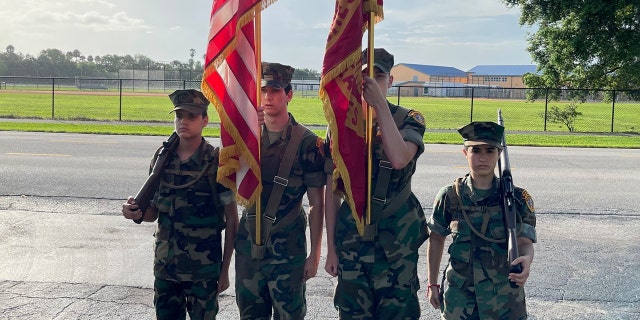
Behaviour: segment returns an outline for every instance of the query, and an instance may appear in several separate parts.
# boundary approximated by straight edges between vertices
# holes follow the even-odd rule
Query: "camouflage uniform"
[[[244,211],[240,223],[235,245],[236,289],[236,299],[242,319],[269,319],[273,311],[275,319],[303,319],[306,313],[305,286],[303,279],[304,265],[307,254],[306,235],[307,217],[301,205],[308,187],[321,187],[325,184],[324,163],[324,155],[322,151],[322,139],[307,129],[302,139],[294,161],[289,179],[278,208],[270,237],[265,244],[267,248],[265,256],[262,260],[252,258],[251,251],[255,220],[247,221],[247,214],[255,214],[255,206]],[[274,185],[273,180],[279,168],[284,152],[293,132],[293,126],[299,125],[289,113],[289,123],[278,140],[271,143],[266,128],[262,130],[261,145],[261,162],[263,190],[261,194],[262,213],[263,213]],[[293,210],[298,211],[298,217],[287,226],[282,226],[278,223]]]
[[[427,228],[425,216],[421,206],[415,195],[411,193],[408,199],[393,213],[377,221],[377,235],[373,241],[365,241],[359,233],[350,208],[344,201],[339,209],[336,226],[335,244],[338,257],[338,284],[335,291],[334,303],[340,314],[340,319],[419,319],[420,309],[417,293],[419,286],[417,271],[418,249],[427,238]],[[418,148],[413,160],[408,163],[404,169],[392,171],[386,199],[392,200],[406,185],[411,183],[411,177],[415,171],[418,157],[424,152],[423,135],[425,131],[424,119],[421,114],[415,111],[409,111],[398,129],[404,140],[416,144]],[[384,151],[381,134],[378,127],[374,124],[376,135],[373,152],[373,163],[378,164]],[[376,185],[379,169],[379,165],[374,165],[372,169],[372,186]],[[401,107],[388,103],[392,114],[401,111]],[[389,206],[390,201],[385,206]]]
[[[481,190],[473,188],[472,178],[468,175],[439,190],[433,205],[433,212],[428,223],[430,231],[443,236],[452,235],[452,242],[447,250],[450,256],[449,263],[444,273],[446,281],[441,299],[442,319],[527,319],[524,288],[511,288],[508,279],[510,265],[508,261],[507,236],[503,220],[501,191],[498,178],[494,177],[491,189]],[[514,192],[518,237],[524,237],[536,242],[535,226],[536,222],[533,200],[525,189],[514,187]],[[486,144],[501,148],[502,133],[504,128],[494,123],[483,122],[469,124],[459,130],[465,140],[467,146]],[[484,236],[478,236],[471,228],[465,219],[464,212],[475,230]],[[459,197],[454,189],[458,183]]]
[[[162,176],[162,181],[153,201],[158,210],[158,226],[156,232],[154,271],[155,281],[154,303],[158,319],[186,319],[185,309],[188,310],[191,319],[214,319],[218,311],[217,296],[217,283],[221,272],[222,248],[221,232],[225,227],[224,213],[222,207],[235,201],[232,191],[216,183],[217,161],[214,155],[214,147],[203,139],[198,150],[186,161],[180,161],[176,154],[172,156]],[[208,171],[192,185],[186,188],[174,188],[190,182],[210,163]],[[218,197],[220,201],[214,201],[213,197]],[[216,195],[211,188],[217,188]]]

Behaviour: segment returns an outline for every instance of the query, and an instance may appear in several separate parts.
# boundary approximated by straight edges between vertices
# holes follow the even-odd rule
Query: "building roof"
[[[537,73],[537,65],[478,65],[467,72],[472,73],[478,76],[521,76],[527,73]]]
[[[417,71],[424,74],[432,76],[442,76],[465,77],[468,75],[463,71],[453,67],[438,66],[430,65],[412,64],[406,63],[401,63],[397,65],[402,65]]]

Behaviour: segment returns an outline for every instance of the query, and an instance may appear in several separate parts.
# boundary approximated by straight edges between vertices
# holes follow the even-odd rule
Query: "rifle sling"
[[[273,224],[276,220],[276,215],[285,189],[288,184],[288,180],[295,157],[303,136],[306,130],[305,126],[299,125],[293,125],[291,136],[286,148],[277,174],[273,179],[274,185],[271,192],[265,209],[262,215],[262,224],[261,245],[257,245],[255,239],[255,224],[253,226],[253,232],[249,232],[249,237],[252,241],[252,258],[257,259],[264,259],[266,252],[266,243],[270,238]],[[284,227],[283,223],[290,223],[295,219],[300,212],[301,204],[291,211],[283,218],[279,222],[279,226]],[[257,221],[254,222],[259,223],[253,214],[252,216],[247,216],[248,220],[252,217]],[[250,227],[253,224],[249,223]]]
[[[163,181],[159,182],[163,185],[168,187],[172,189],[184,189],[189,187],[198,182],[203,175],[208,172],[209,167],[211,166],[212,162],[208,162],[205,166],[201,171],[181,171],[171,170],[165,169],[165,172],[174,174],[178,174],[195,176],[195,178],[189,182],[181,185],[176,185]]]
[[[455,182],[454,187],[459,208],[460,209],[465,220],[467,224],[473,233],[480,238],[486,241],[493,243],[505,243],[507,238],[499,239],[494,239],[487,237],[476,229],[471,222],[466,211],[463,206],[460,194],[460,185],[463,178],[458,178]]]

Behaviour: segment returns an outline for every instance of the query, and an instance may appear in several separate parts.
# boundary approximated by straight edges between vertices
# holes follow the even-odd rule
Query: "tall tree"
[[[196,51],[196,50],[192,48],[188,51],[190,51],[190,59],[188,61],[189,65],[189,69],[192,70],[194,69],[194,58]]]
[[[67,55],[58,49],[52,49],[51,48],[42,50],[37,58],[38,67],[40,76],[70,77],[77,75],[77,70],[76,63],[69,60]]]
[[[520,25],[538,25],[538,30],[530,36],[528,50],[539,67],[540,75],[528,74],[523,78],[528,87],[573,88],[640,89],[640,1],[636,0],[518,0],[501,0],[509,7],[519,6],[521,10]]]
[[[305,68],[296,68],[294,72],[293,77],[295,79],[314,79],[319,80],[321,76],[320,72],[316,70]]]
[[[76,49],[72,52],[74,58],[77,63],[81,55],[81,52],[77,49]]]

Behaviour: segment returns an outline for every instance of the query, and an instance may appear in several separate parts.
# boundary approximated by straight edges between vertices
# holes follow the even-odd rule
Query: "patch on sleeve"
[[[522,197],[527,206],[531,212],[535,212],[534,206],[534,202],[531,196],[527,191],[523,189],[522,193]]]
[[[423,115],[419,112],[414,110],[410,110],[408,114],[408,116],[412,118],[417,122],[422,125],[425,126],[425,119]]]
[[[323,157],[326,157],[325,152],[324,140],[322,138],[318,137],[317,136],[316,145],[316,146],[319,150]]]

